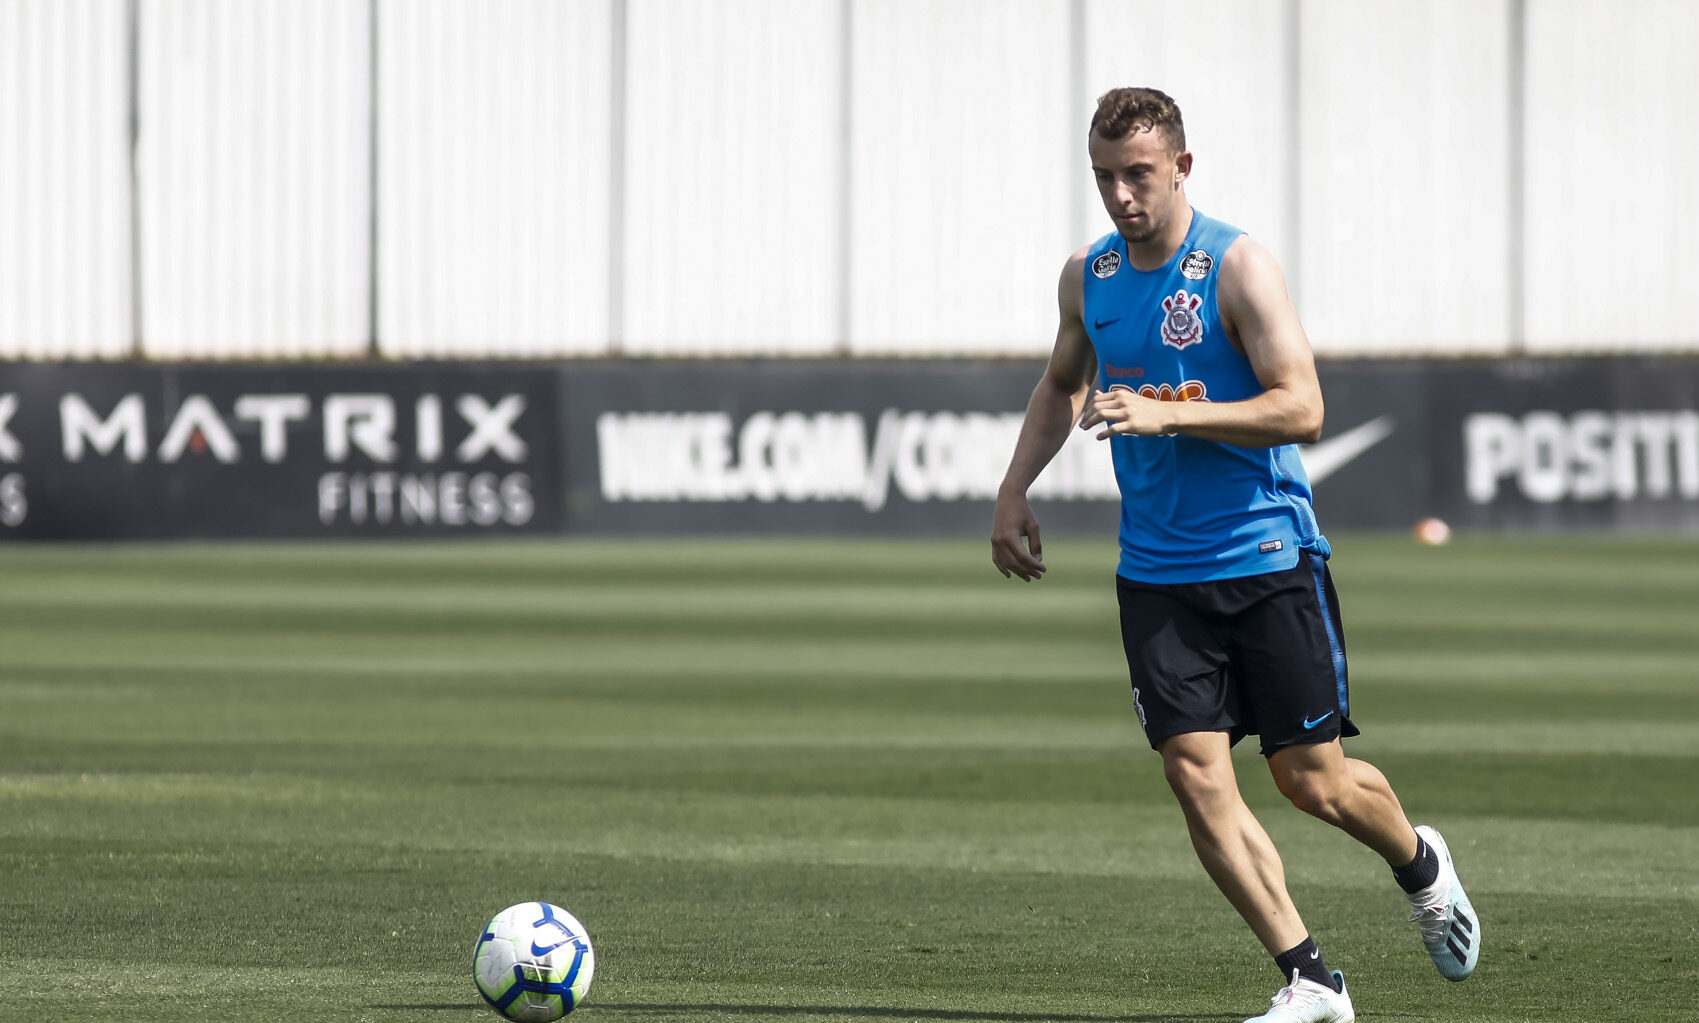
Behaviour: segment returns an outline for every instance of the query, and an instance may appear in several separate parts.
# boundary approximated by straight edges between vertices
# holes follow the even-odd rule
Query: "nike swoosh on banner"
[[[1390,415],[1382,415],[1359,425],[1338,435],[1310,445],[1300,445],[1298,450],[1311,485],[1321,482],[1383,440],[1393,432],[1395,423]]]

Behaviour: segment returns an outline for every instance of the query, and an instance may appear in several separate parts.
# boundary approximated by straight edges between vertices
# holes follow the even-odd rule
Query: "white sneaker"
[[[1442,976],[1451,981],[1461,981],[1469,977],[1477,965],[1481,944],[1480,922],[1458,878],[1446,843],[1436,830],[1425,824],[1414,829],[1439,858],[1440,868],[1436,881],[1429,887],[1407,897],[1412,909],[1409,919],[1418,924],[1424,945]]]
[[[1291,983],[1280,989],[1272,999],[1272,1007],[1266,1014],[1244,1021],[1247,1023],[1352,1023],[1356,1017],[1341,973],[1335,969],[1331,974],[1340,987],[1338,991],[1305,978],[1294,969]]]

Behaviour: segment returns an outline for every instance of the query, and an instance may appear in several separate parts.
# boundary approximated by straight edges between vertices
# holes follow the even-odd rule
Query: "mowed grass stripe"
[[[8,547],[5,558],[10,581],[30,576],[106,586],[123,580],[161,583],[228,582],[243,585],[426,583],[430,587],[494,586],[643,585],[891,584],[1002,583],[991,570],[984,542],[890,538],[836,541],[823,539],[612,540],[600,538],[566,543],[550,540],[416,544],[202,544]],[[1515,595],[1519,605],[1539,596],[1602,596],[1600,604],[1662,592],[1691,597],[1699,547],[1691,537],[1466,535],[1444,548],[1417,548],[1402,537],[1334,535],[1334,574],[1358,602],[1384,603],[1411,613],[1443,612],[1445,605],[1405,604],[1399,597],[1412,591],[1443,594],[1453,600],[1472,594]],[[1112,537],[1062,538],[1045,550],[1052,573],[1031,589],[1081,587],[1097,590],[1116,565]]]
[[[513,644],[476,636],[448,639],[420,636],[405,649],[324,638],[312,645],[269,636],[239,637],[202,633],[135,639],[121,651],[64,642],[65,632],[29,631],[8,653],[9,676],[22,692],[43,686],[117,687],[128,690],[157,685],[205,686],[210,693],[289,682],[294,685],[384,686],[404,690],[463,687],[471,676],[520,694],[533,691],[566,691],[587,684],[619,687],[635,699],[674,688],[768,685],[786,690],[856,686],[937,687],[953,699],[952,686],[995,686],[1010,694],[1026,689],[1115,686],[1123,706],[1127,697],[1121,653],[1070,642],[1003,642],[897,641],[880,644],[838,641],[697,641],[649,647],[637,658],[624,640]],[[1407,711],[1413,701],[1425,716],[1521,716],[1533,709],[1547,718],[1581,716],[1685,719],[1699,699],[1691,654],[1547,654],[1501,650],[1486,656],[1447,654],[1392,655],[1358,647],[1352,650],[1352,687],[1360,712],[1375,726]],[[1600,697],[1601,678],[1610,680],[1606,696]]]
[[[522,642],[491,630],[446,634],[426,632],[378,643],[363,635],[271,632],[238,635],[191,628],[118,634],[92,623],[86,626],[9,631],[0,624],[0,639],[15,651],[9,662],[20,670],[69,668],[99,673],[133,667],[147,671],[221,672],[234,677],[283,671],[306,679],[322,673],[480,677],[540,674],[563,685],[590,673],[637,679],[650,675],[711,680],[729,675],[788,678],[802,684],[818,673],[843,673],[848,665],[865,677],[931,675],[944,678],[1025,681],[1041,684],[1049,678],[1112,677],[1126,674],[1118,647],[1112,653],[1074,640],[1022,639],[958,640],[946,635],[899,638],[874,641],[813,638],[791,634],[744,640],[705,636],[646,643],[603,636],[560,638],[547,631],[527,635]]]
[[[541,751],[677,745],[843,747],[875,751],[883,746],[934,745],[997,749],[1060,748],[1143,751],[1143,738],[1105,702],[1102,717],[1092,721],[1061,705],[1020,713],[986,713],[902,705],[896,714],[886,708],[846,706],[825,717],[799,691],[766,706],[750,701],[685,701],[666,707],[650,701],[554,694],[533,697],[530,711],[560,722],[554,730],[540,728],[530,747]],[[272,694],[246,699],[239,693],[181,703],[125,695],[67,720],[58,716],[67,695],[34,686],[7,701],[10,711],[0,735],[77,737],[94,728],[142,730],[157,742],[180,743],[257,732],[286,743],[336,737],[365,748],[407,746],[427,742],[498,742],[514,734],[503,716],[485,717],[492,705],[509,698],[499,691],[428,699],[385,691],[337,694],[319,704]],[[1623,717],[1495,722],[1469,716],[1366,725],[1375,731],[1349,744],[1353,752],[1419,754],[1443,747],[1465,757],[1473,753],[1610,754],[1693,758],[1699,743],[1699,721],[1637,720]],[[324,703],[345,712],[327,718]],[[1692,779],[1677,776],[1669,785],[1688,785]]]
[[[13,594],[6,602],[6,628],[11,633],[64,627],[67,621],[101,622],[106,629],[144,634],[184,628],[225,633],[396,636],[495,629],[505,634],[544,633],[560,638],[596,637],[654,641],[699,638],[761,638],[783,627],[825,639],[929,637],[946,630],[959,639],[1004,637],[1039,614],[1046,617],[1048,634],[1087,640],[1117,626],[1113,608],[1098,595],[1050,594],[1028,604],[1012,602],[1008,595],[935,588],[917,593],[885,590],[844,595],[837,599],[750,593],[744,590],[646,591],[626,588],[625,592],[585,593],[570,601],[526,601],[505,596],[480,602],[477,592],[421,600],[405,593],[387,597],[383,590],[299,597],[245,590],[185,597],[164,591],[153,599],[141,591],[128,600],[101,594],[56,601],[51,593]],[[1380,620],[1348,610],[1351,643],[1393,651],[1498,650],[1507,645],[1561,652],[1670,652],[1691,650],[1692,609],[1662,599],[1600,607],[1506,609],[1490,601],[1453,600],[1448,614]]]
[[[975,800],[767,794],[752,796],[696,792],[681,802],[672,791],[599,790],[591,783],[572,799],[572,827],[533,825],[502,837],[507,853],[656,857],[749,864],[798,863],[1202,880],[1177,810],[1151,790],[1120,805],[1059,800]],[[381,790],[258,777],[247,784],[166,777],[76,778],[0,782],[0,799],[11,821],[1,830],[14,857],[97,844],[113,855],[172,847],[283,849],[370,847],[386,850],[485,850],[490,841],[485,815],[511,820],[548,801],[550,786],[516,783],[496,792],[488,786],[437,782],[428,801],[414,788]],[[1699,902],[1699,882],[1689,866],[1699,854],[1699,827],[1467,816],[1445,811],[1432,821],[1460,836],[1455,852],[1473,891],[1668,898]],[[1287,875],[1297,883],[1379,892],[1395,905],[1382,865],[1355,844],[1318,824],[1257,799],[1271,836],[1287,851]],[[39,815],[43,803],[64,808],[64,819],[51,826],[21,823]],[[309,842],[301,834],[334,822],[334,834]]]
[[[768,742],[602,744],[554,745],[540,752],[549,758],[586,750],[563,774],[576,791],[698,798],[702,795],[813,797],[877,793],[886,798],[1170,805],[1153,757],[1142,761],[1110,743],[981,747],[913,742],[903,744]],[[434,741],[427,746],[310,738],[253,742],[211,734],[191,741],[158,738],[98,740],[77,736],[16,736],[6,739],[12,773],[0,779],[5,785],[65,775],[65,768],[115,776],[249,777],[252,788],[291,778],[323,781],[403,782],[414,787],[441,784],[533,782],[537,770],[524,760],[488,764],[479,757],[495,740]],[[1396,782],[1412,815],[1446,812],[1598,823],[1620,822],[1699,827],[1699,806],[1681,796],[1679,779],[1692,776],[1691,757],[1561,753],[1464,755],[1436,765],[1426,752],[1375,755],[1372,760]],[[1259,763],[1248,761],[1239,766],[1254,805],[1284,812]]]
[[[658,712],[695,705],[764,707],[787,696],[806,696],[806,707],[824,714],[833,710],[932,711],[955,713],[990,693],[996,698],[980,711],[1011,715],[1087,716],[1104,711],[1123,712],[1130,704],[1130,693],[1115,684],[1124,671],[1118,660],[1104,674],[1021,676],[1006,672],[962,676],[915,672],[912,662],[895,662],[846,671],[842,665],[799,673],[784,670],[700,669],[688,672],[641,670],[627,663],[612,671],[598,662],[588,664],[481,667],[478,694],[557,699],[577,703],[654,704]],[[377,663],[329,668],[316,661],[309,676],[302,667],[252,659],[218,668],[175,662],[117,667],[38,665],[14,667],[9,692],[13,699],[57,699],[75,695],[134,702],[191,698],[260,703],[381,692],[420,701],[420,715],[432,713],[431,701],[464,699],[468,694],[463,670],[422,671]],[[1425,673],[1388,679],[1370,669],[1353,687],[1353,708],[1366,726],[1399,728],[1425,720],[1497,722],[1522,716],[1528,724],[1528,677],[1511,686],[1462,686],[1452,677],[1437,682]],[[1539,721],[1653,720],[1674,725],[1699,718],[1699,686],[1692,685],[1686,672],[1660,671],[1642,675],[1642,686],[1613,689],[1607,702],[1588,697],[1547,699],[1538,709]],[[1581,696],[1575,689],[1591,677],[1584,671],[1552,680],[1542,695]]]

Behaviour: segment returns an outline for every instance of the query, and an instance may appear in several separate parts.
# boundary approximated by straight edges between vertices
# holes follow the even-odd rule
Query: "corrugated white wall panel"
[[[841,237],[838,213],[842,163],[840,8],[837,0],[629,0],[626,139],[623,352],[637,354],[823,353],[839,341]]]
[[[1302,229],[1296,287],[1299,309],[1315,349],[1325,353],[1462,351],[1481,355],[1506,350],[1510,286],[1506,249],[1509,97],[1506,75],[1509,26],[1507,0],[1433,0],[1420,4],[1365,3],[1360,0],[1305,0],[1301,18],[1300,205]]]
[[[398,357],[545,356],[604,353],[608,345],[611,55],[610,3],[605,0],[567,4],[549,0],[383,0],[379,8],[378,315],[381,352]]]
[[[1112,231],[1093,184],[1085,151],[1087,126],[1100,94],[1119,86],[1155,87],[1171,95],[1180,106],[1195,164],[1186,191],[1195,208],[1245,229],[1286,264],[1296,248],[1288,211],[1291,188],[1289,168],[1291,101],[1285,86],[1285,4],[1236,0],[1191,0],[1180,5],[1162,0],[1090,0],[1085,6],[1086,93],[1070,106],[1071,179],[1083,194],[1084,221],[1077,228],[1081,243]]]
[[[1081,170],[1083,129],[1076,121],[1068,68],[1068,4],[1059,0],[860,0],[853,9],[851,348],[862,354],[991,353],[1043,354],[1053,343],[1056,319],[1055,280],[1068,254],[1082,242],[1073,235],[1078,198],[1072,183]]]
[[[1699,7],[1689,0],[1644,0],[1627,6],[1572,0],[1530,1],[1527,37],[1527,331],[1530,352],[1699,347],[1699,179]]]
[[[47,358],[121,357],[130,353],[131,334],[125,8],[114,0],[0,0],[0,255],[0,357]]]
[[[140,0],[138,102],[141,128],[137,157],[143,351],[154,357],[287,357],[364,353],[368,335],[368,21],[366,4],[341,0]]]
[[[1520,314],[1529,351],[1699,350],[1699,231],[1699,87],[1699,4],[1681,0],[1526,0],[1525,189],[1511,184],[1510,0],[1187,0],[502,0],[378,0],[376,200],[367,116],[373,78],[366,0],[135,0],[139,32],[138,265],[131,267],[125,0],[0,0],[0,358],[127,356],[139,324],[143,354],[166,358],[362,355],[375,325],[383,354],[400,357],[698,354],[1042,354],[1054,335],[1053,280],[1068,252],[1108,230],[1087,172],[1083,132],[1096,94],[1117,84],[1155,84],[1180,100],[1197,164],[1187,190],[1200,209],[1244,226],[1280,257],[1317,350],[1326,354],[1507,352]],[[1286,49],[1294,10],[1301,49],[1294,106]],[[1069,17],[1079,13],[1083,59],[1076,64]],[[612,50],[621,9],[626,50]],[[374,200],[379,247],[368,251]],[[1526,285],[1512,295],[1518,257]]]

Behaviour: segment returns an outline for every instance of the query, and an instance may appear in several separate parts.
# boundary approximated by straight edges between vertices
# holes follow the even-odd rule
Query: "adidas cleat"
[[[1481,928],[1479,919],[1461,885],[1446,843],[1436,830],[1425,824],[1414,829],[1441,860],[1439,874],[1433,885],[1407,897],[1412,909],[1409,919],[1418,924],[1424,945],[1442,976],[1451,981],[1461,981],[1469,977],[1477,965],[1481,944]]]
[[[1355,1018],[1349,995],[1345,990],[1342,974],[1336,970],[1331,973],[1341,989],[1337,991],[1303,977],[1294,969],[1291,983],[1280,989],[1272,999],[1271,1010],[1244,1023],[1352,1023]]]

